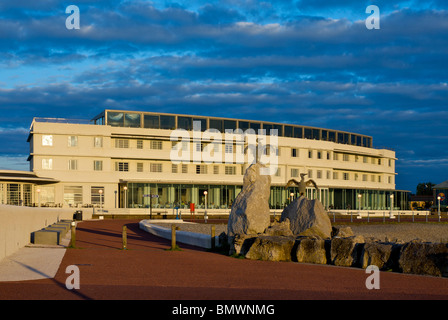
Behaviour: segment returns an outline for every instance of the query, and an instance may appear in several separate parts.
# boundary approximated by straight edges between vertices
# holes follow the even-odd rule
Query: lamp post
[[[392,193],[390,196],[390,219],[393,219],[394,218],[393,213],[394,197],[394,196]]]
[[[42,206],[41,205],[41,198],[40,197],[41,189],[37,189],[36,191],[38,195],[38,207]]]
[[[359,204],[358,219],[362,218],[361,217],[361,206],[362,194],[358,194]]]
[[[128,190],[127,186],[124,186],[123,191],[124,189],[124,208],[127,208],[127,188]]]
[[[208,220],[207,213],[207,196],[208,192],[206,191],[204,191],[205,201],[205,207],[204,218],[204,222],[207,223],[207,218]]]
[[[97,192],[99,192],[100,198],[100,210],[103,211],[103,205],[102,198],[103,190],[101,189]]]
[[[441,213],[440,208],[441,196],[439,196],[437,197],[438,203],[438,221],[440,222]]]
[[[294,198],[294,194],[292,191],[290,194],[290,198],[291,204],[293,202]]]

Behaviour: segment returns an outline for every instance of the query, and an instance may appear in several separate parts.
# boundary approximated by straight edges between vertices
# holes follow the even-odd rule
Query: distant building
[[[207,204],[209,209],[228,209],[241,189],[244,173],[249,164],[234,160],[218,163],[203,160],[180,163],[174,163],[170,157],[172,150],[179,147],[181,151],[204,151],[213,142],[204,136],[205,130],[216,129],[223,134],[213,145],[214,151],[220,153],[227,159],[236,159],[238,155],[244,154],[244,145],[237,142],[229,144],[225,142],[224,130],[267,130],[267,136],[272,128],[278,130],[278,149],[273,151],[278,157],[278,169],[272,176],[270,203],[271,208],[281,209],[289,202],[291,193],[297,197],[297,188],[284,189],[289,179],[300,179],[300,173],[307,173],[307,179],[313,179],[319,187],[319,193],[313,187],[307,190],[307,197],[320,199],[324,206],[339,209],[388,209],[392,203],[395,208],[407,209],[408,191],[395,190],[395,152],[384,148],[378,149],[374,147],[372,137],[348,132],[288,124],[261,121],[161,113],[106,110],[90,121],[74,121],[62,119],[33,119],[28,140],[30,144],[30,169],[38,177],[47,177],[58,181],[41,186],[33,185],[32,196],[26,203],[36,203],[39,188],[40,203],[45,205],[78,207],[103,205],[107,208],[121,207],[134,208],[146,208],[151,203],[154,208],[188,208],[190,202],[201,208],[205,205],[204,191],[208,191]],[[187,141],[172,141],[171,136],[176,129],[182,129],[191,136]],[[194,122],[201,124],[200,132],[193,132]]]
[[[441,197],[440,204],[441,208],[444,211],[448,210],[447,209],[448,202],[447,198],[448,194],[448,180],[447,180],[433,187],[434,192],[434,196],[433,198],[435,207],[438,207],[438,197]]]

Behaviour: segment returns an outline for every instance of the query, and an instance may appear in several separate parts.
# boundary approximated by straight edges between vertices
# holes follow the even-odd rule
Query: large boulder
[[[360,236],[353,236],[355,237],[339,238],[332,238],[331,243],[330,255],[331,263],[337,266],[354,267],[360,267],[360,259],[362,251],[365,241],[364,237]]]
[[[230,242],[236,234],[243,235],[263,233],[270,223],[270,211],[269,202],[271,179],[270,175],[262,174],[261,169],[267,167],[260,163],[256,163],[251,165],[246,171],[243,180],[243,188],[236,198],[232,206],[228,222],[228,232],[227,232]]]
[[[440,276],[448,277],[448,245],[444,243],[428,243],[412,241],[405,244],[401,249],[399,261],[399,265],[403,272],[404,273],[408,273],[425,275]]]
[[[322,204],[319,200],[309,200],[303,196],[296,199],[283,210],[280,221],[284,221],[289,218],[291,231],[294,235],[307,236],[314,236],[322,238],[330,238],[332,233],[332,225],[327,213]]]
[[[362,268],[366,268],[370,265],[375,265],[381,270],[395,270],[399,267],[397,262],[400,249],[400,245],[392,243],[382,243],[373,241],[365,243],[361,256],[361,260]]]
[[[248,259],[254,260],[277,261],[292,261],[292,253],[295,241],[294,237],[275,236],[259,235],[255,240],[248,251],[245,256]]]
[[[327,264],[328,259],[327,254],[327,242],[329,245],[329,240],[308,238],[304,237],[305,238],[298,238],[296,242],[297,244],[296,254],[297,262],[309,263],[318,264]]]

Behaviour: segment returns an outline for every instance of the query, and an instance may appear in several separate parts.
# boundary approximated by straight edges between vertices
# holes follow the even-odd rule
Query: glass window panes
[[[42,138],[42,146],[53,146],[53,135],[43,135]]]
[[[224,123],[224,131],[227,130],[231,130],[233,131],[237,129],[237,125],[235,120],[225,120],[223,121]]]
[[[124,125],[124,114],[121,112],[109,112],[111,111],[107,112],[107,124],[111,126],[119,127],[123,127]]]
[[[223,126],[223,121],[218,119],[209,119],[209,128],[211,129],[215,129],[221,132],[222,133],[224,133]]]
[[[284,136],[287,137],[293,137],[293,135],[294,131],[292,126],[286,126],[285,124],[284,129]]]
[[[294,137],[297,138],[303,138],[303,134],[302,132],[303,128],[301,127],[294,127]]]
[[[125,114],[124,125],[126,127],[130,127],[137,128],[141,127],[141,114],[139,113],[127,113]]]
[[[205,131],[207,130],[207,119],[201,118],[193,118],[193,129],[200,125],[200,131],[204,132]]]
[[[257,133],[258,135],[258,132],[261,128],[261,123],[255,122],[250,122],[250,128],[254,130],[256,134]]]
[[[68,146],[71,147],[76,147],[78,144],[78,137],[76,136],[69,136],[68,139]]]
[[[238,125],[239,129],[241,129],[243,132],[250,128],[249,122],[245,121],[238,121]]]
[[[101,137],[94,137],[94,147],[97,148],[102,148],[103,146],[103,138]]]
[[[157,115],[144,115],[144,128],[159,129],[159,116]]]
[[[173,116],[164,115],[160,115],[160,129],[174,130],[175,128],[175,117]]]
[[[193,128],[193,122],[191,117],[186,117],[178,116],[177,122],[178,120],[177,127],[178,129],[182,129],[191,131]]]
[[[82,186],[65,186],[64,189],[64,202],[71,207],[74,206],[82,205]]]

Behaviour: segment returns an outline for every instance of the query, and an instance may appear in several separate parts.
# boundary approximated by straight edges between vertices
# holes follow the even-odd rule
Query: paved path
[[[448,279],[441,278],[380,272],[380,290],[369,290],[364,286],[367,275],[364,270],[330,266],[280,262],[253,261],[229,257],[180,244],[182,251],[166,251],[170,246],[170,242],[147,233],[139,229],[137,220],[100,220],[79,222],[77,229],[77,249],[68,249],[54,278],[28,281],[0,282],[0,299],[123,299],[138,300],[142,299],[217,300],[267,300],[324,299],[448,299]],[[80,289],[67,290],[65,283],[68,276],[65,272],[68,265],[78,265],[80,272]],[[128,250],[121,250],[121,231],[124,224],[128,229]]]

